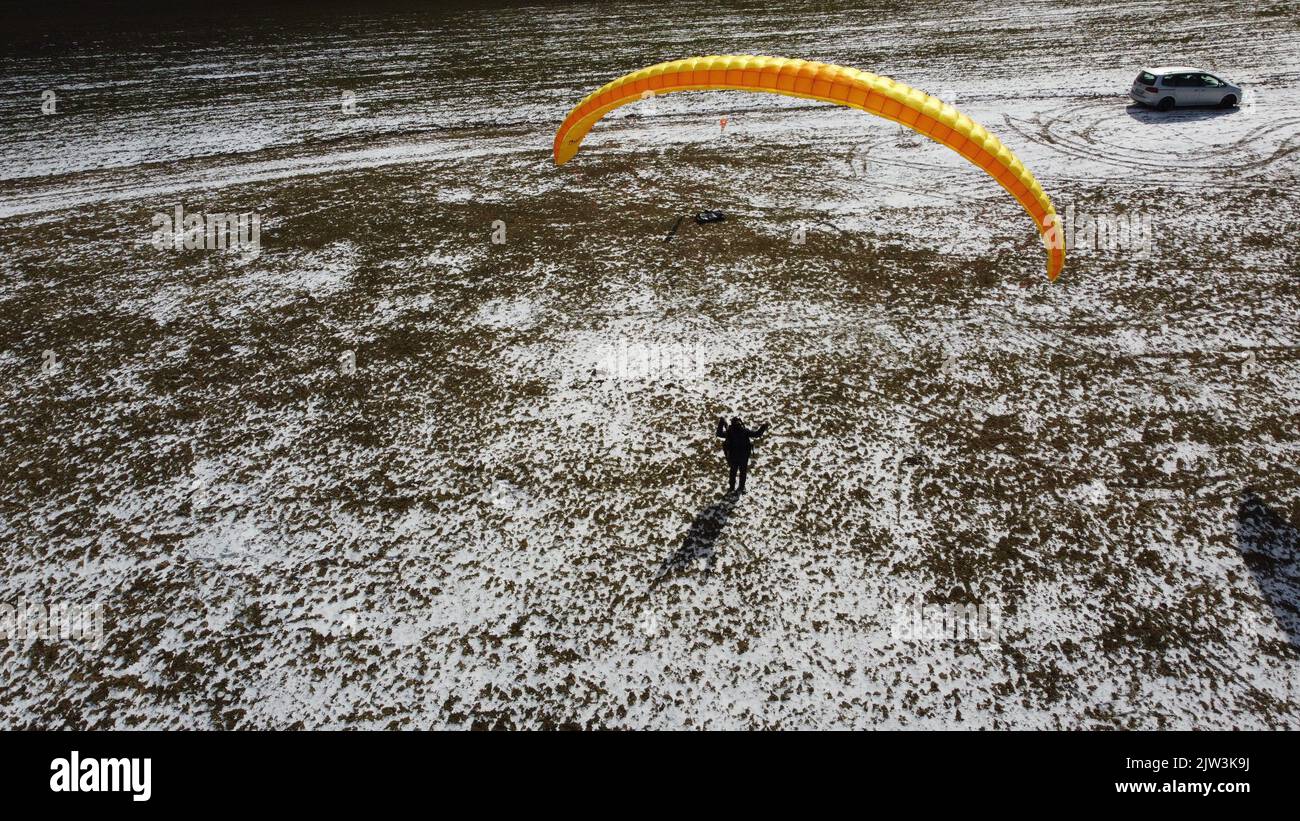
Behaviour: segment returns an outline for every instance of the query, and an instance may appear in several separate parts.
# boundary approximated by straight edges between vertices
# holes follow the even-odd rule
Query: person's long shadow
[[[685,535],[682,545],[663,563],[651,581],[652,586],[672,573],[683,570],[699,560],[704,560],[706,573],[712,570],[716,562],[716,543],[739,498],[739,493],[729,492],[701,510],[696,516]]]
[[[1263,596],[1272,609],[1279,625],[1286,633],[1292,647],[1300,651],[1300,568],[1297,564],[1297,555],[1300,550],[1300,530],[1268,507],[1258,495],[1248,489],[1243,492],[1237,514],[1237,545]]]

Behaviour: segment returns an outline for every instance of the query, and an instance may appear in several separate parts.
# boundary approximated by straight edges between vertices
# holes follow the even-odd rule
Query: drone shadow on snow
[[[662,564],[651,581],[652,586],[672,574],[684,570],[698,561],[704,561],[706,578],[716,565],[716,543],[728,521],[740,497],[737,492],[732,491],[725,494],[699,511],[684,537],[682,545]]]
[[[1271,608],[1279,626],[1285,634],[1292,648],[1300,652],[1300,563],[1296,560],[1300,547],[1300,529],[1268,506],[1254,491],[1246,489],[1241,496],[1237,512],[1236,543],[1246,565],[1252,574],[1263,598]]]

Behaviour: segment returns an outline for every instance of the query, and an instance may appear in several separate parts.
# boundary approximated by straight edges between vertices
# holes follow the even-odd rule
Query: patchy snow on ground
[[[1300,33],[1286,3],[1149,22],[1162,4],[867,4],[825,1],[784,9],[686,1],[667,22],[633,4],[361,16],[330,28],[234,29],[201,56],[146,31],[72,65],[36,50],[0,94],[0,430],[0,606],[37,601],[103,609],[103,636],[0,638],[0,727],[209,728],[625,727],[630,728],[1300,728],[1300,366],[1294,216],[1300,208]],[[1064,275],[1049,285],[1031,220],[983,173],[949,151],[856,110],[766,95],[684,93],[635,104],[598,123],[575,161],[556,169],[550,144],[569,107],[611,78],[663,59],[729,51],[800,56],[875,70],[945,97],[1000,136],[1034,173],[1075,229]],[[1123,97],[1142,64],[1201,63],[1249,86],[1242,107],[1155,113]],[[151,218],[182,204],[187,212],[261,215],[259,249],[156,251]],[[715,420],[736,415],[772,429],[757,445],[747,495],[729,496]],[[1117,246],[1094,241],[1097,222],[1144,227]],[[41,90],[56,89],[61,114],[40,115]],[[692,214],[720,208],[727,220],[700,226]]]

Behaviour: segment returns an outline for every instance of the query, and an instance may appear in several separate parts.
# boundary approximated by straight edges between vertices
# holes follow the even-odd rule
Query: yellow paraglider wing
[[[998,138],[947,103],[887,77],[832,64],[774,57],[734,55],[689,58],[655,65],[617,79],[587,96],[570,112],[554,138],[554,156],[557,166],[571,159],[594,124],[612,109],[650,96],[679,91],[704,90],[739,90],[774,93],[819,100],[855,108],[895,121],[952,149],[988,173],[1020,203],[1035,221],[1048,253],[1047,274],[1053,281],[1064,267],[1064,246],[1054,206],[1032,174]]]

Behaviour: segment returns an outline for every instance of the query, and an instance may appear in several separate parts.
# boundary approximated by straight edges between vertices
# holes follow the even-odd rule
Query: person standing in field
[[[764,424],[755,430],[748,429],[740,417],[733,417],[728,427],[725,418],[719,417],[715,435],[724,440],[724,450],[730,470],[729,481],[729,491],[737,490],[737,475],[739,475],[739,492],[744,494],[748,469],[748,465],[752,450],[752,440],[762,438],[770,425]]]

